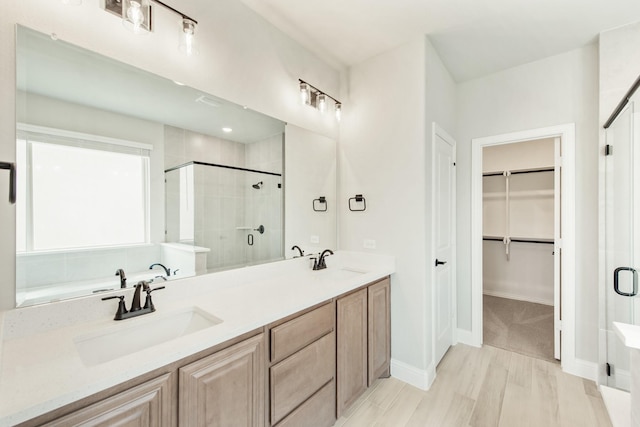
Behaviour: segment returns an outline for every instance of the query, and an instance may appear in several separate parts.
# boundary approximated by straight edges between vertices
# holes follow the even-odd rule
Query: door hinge
[[[606,363],[605,365],[606,375],[611,377],[612,371],[613,366],[608,363]]]
[[[607,144],[605,147],[605,155],[608,156],[613,154],[613,149],[612,145]]]
[[[561,331],[562,331],[562,322],[560,319],[557,323],[556,328],[556,330]]]

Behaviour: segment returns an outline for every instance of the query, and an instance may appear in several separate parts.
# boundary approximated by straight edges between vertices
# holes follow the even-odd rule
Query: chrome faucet
[[[326,256],[331,255],[333,255],[333,252],[329,249],[325,249],[321,254],[319,258],[318,259],[314,258],[311,258],[315,260],[314,261],[313,270],[321,270],[327,268],[325,260]]]
[[[149,268],[150,270],[154,268],[155,266],[159,266],[163,268],[166,274],[166,276],[170,276],[170,269],[164,266],[163,264],[159,263],[153,263]]]
[[[126,278],[125,273],[123,269],[118,269],[115,274],[116,276],[120,276],[120,287],[122,288],[126,288]]]
[[[294,258],[297,257],[302,257],[304,256],[304,252],[298,245],[294,245],[291,249],[292,250],[296,250],[300,253],[299,254],[298,256],[294,256]]]
[[[116,295],[102,298],[103,301],[118,298],[119,302],[117,311],[113,320],[122,320],[154,312],[155,310],[151,297],[151,292],[166,288],[163,286],[151,289],[146,281],[139,281],[136,285],[130,309],[128,311],[124,301],[125,295]],[[145,303],[143,307],[141,307],[140,300],[141,292],[143,290],[147,293]]]

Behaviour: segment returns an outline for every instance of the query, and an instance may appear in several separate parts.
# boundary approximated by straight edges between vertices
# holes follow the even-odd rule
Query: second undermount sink
[[[92,366],[107,362],[186,335],[220,324],[222,320],[197,307],[192,307],[166,314],[154,313],[136,319],[126,320],[102,330],[76,337],[74,343],[82,361],[87,366]]]

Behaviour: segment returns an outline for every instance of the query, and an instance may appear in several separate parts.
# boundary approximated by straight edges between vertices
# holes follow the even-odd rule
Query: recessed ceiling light
[[[228,133],[232,132],[232,128],[228,127],[224,127],[222,128],[223,132]]]

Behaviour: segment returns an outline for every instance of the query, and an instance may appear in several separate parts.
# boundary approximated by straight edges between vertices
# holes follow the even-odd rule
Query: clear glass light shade
[[[136,34],[140,34],[148,32],[150,29],[150,4],[149,0],[122,0],[122,5],[123,9],[122,12],[123,26]]]
[[[300,96],[302,104],[304,104],[309,105],[311,101],[311,94],[309,85],[305,83],[300,83]]]
[[[179,47],[180,51],[184,53],[188,56],[195,55],[199,53],[197,47],[195,35],[196,33],[197,25],[194,21],[187,18],[185,18],[181,21],[180,30],[180,40]]]
[[[317,108],[321,113],[325,113],[327,110],[327,97],[324,93],[320,93],[317,95],[316,102]]]
[[[341,121],[342,111],[342,106],[340,103],[336,103],[335,106],[335,113],[336,119],[338,122]]]

